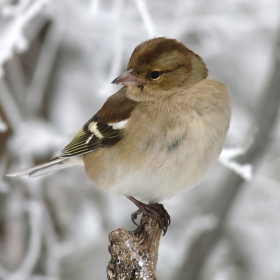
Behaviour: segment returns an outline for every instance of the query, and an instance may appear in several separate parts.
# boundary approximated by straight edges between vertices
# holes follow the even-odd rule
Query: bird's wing
[[[78,156],[100,148],[112,146],[122,139],[126,124],[137,103],[127,98],[125,93],[126,89],[125,87],[113,95],[105,102],[103,106],[78,132],[73,139],[61,152],[59,156],[48,162],[14,173],[7,174],[8,177],[23,176],[27,175],[34,177],[50,173],[50,172],[72,166],[73,165],[82,164],[82,159]]]
[[[124,87],[113,95],[106,101],[101,109],[81,128],[71,141],[61,152],[58,157],[61,158],[67,158],[84,154],[103,147],[108,147],[114,145],[122,139],[125,126],[129,118],[137,103],[134,101],[127,98],[125,92],[127,87]]]

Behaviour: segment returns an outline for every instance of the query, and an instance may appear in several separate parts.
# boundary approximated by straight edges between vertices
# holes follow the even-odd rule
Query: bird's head
[[[155,100],[161,97],[176,93],[179,88],[187,88],[197,82],[201,81],[207,77],[208,71],[202,59],[196,54],[181,43],[176,40],[163,37],[157,37],[143,42],[134,49],[127,66],[127,71],[111,82],[115,84],[121,84],[128,87],[127,94],[128,97],[137,101],[142,101]]]

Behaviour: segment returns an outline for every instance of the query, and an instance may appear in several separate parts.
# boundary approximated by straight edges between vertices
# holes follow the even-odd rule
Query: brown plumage
[[[134,199],[134,196],[144,201],[157,202],[193,187],[200,182],[205,175],[218,159],[229,127],[231,112],[230,100],[226,86],[216,81],[207,79],[208,70],[200,57],[177,40],[159,37],[144,42],[137,46],[133,52],[127,66],[127,71],[115,79],[112,83],[121,83],[124,87],[109,98],[98,112],[86,123],[69,144],[65,147],[57,158],[45,164],[16,173],[9,176],[28,175],[36,176],[47,173],[53,169],[58,169],[75,164],[80,164],[84,165],[86,173],[94,185],[109,193],[127,197],[139,207],[138,214],[142,211],[155,212],[150,207]],[[164,223],[160,224],[166,231],[169,221],[167,214]]]

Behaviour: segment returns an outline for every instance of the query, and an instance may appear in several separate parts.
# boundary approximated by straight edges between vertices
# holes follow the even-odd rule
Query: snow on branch
[[[248,164],[241,164],[233,160],[239,156],[246,154],[247,150],[249,148],[247,144],[247,147],[240,147],[223,149],[223,150],[220,156],[219,161],[221,163],[238,174],[244,179],[248,181],[252,180],[253,174],[253,169],[252,164],[246,163]],[[250,144],[249,146],[251,146],[251,142]]]
[[[143,214],[138,228],[133,232],[120,228],[114,231],[109,234],[109,243],[108,250],[111,255],[111,259],[107,267],[107,277],[109,280],[126,279],[135,279],[156,280],[156,268],[157,264],[160,239],[162,235],[162,231],[159,227],[158,222],[153,218]]]
[[[20,53],[24,51],[28,48],[28,42],[24,34],[24,30],[33,19],[40,13],[43,8],[50,0],[42,0],[26,1],[22,0],[16,5],[5,5],[1,7],[1,13],[3,18],[7,19],[7,23],[2,29],[0,40],[1,51],[0,52],[0,78],[4,73],[3,66],[5,62],[11,58],[15,52]]]
[[[149,13],[145,3],[144,0],[136,0],[136,4],[143,21],[143,23],[146,28],[150,38],[157,36],[157,34],[155,26],[151,18],[151,17],[150,13]]]

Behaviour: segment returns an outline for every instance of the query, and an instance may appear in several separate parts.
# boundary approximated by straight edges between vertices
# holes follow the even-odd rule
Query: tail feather
[[[36,177],[50,173],[54,171],[55,171],[69,167],[73,165],[69,160],[64,158],[65,159],[59,158],[54,158],[54,159],[46,163],[42,164],[29,168],[23,170],[15,173],[12,173],[5,175],[9,177],[25,176],[27,175],[31,177]]]

